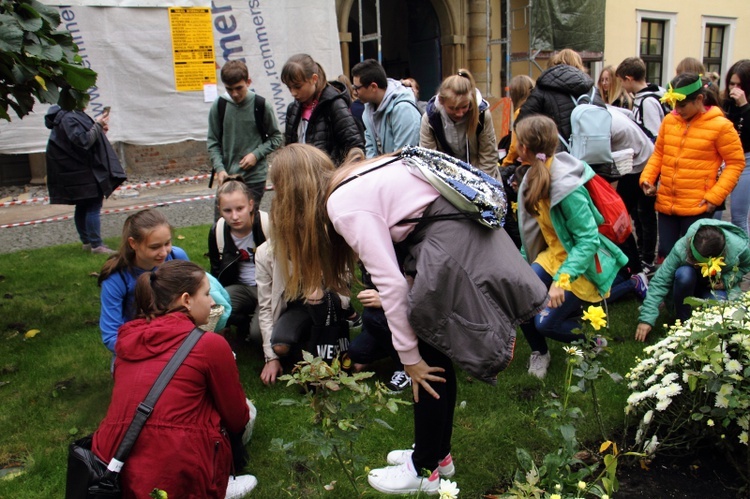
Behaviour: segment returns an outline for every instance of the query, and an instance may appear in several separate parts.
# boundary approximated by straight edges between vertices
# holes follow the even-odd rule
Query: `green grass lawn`
[[[3,255],[0,276],[0,468],[23,467],[23,474],[0,480],[0,498],[47,498],[64,496],[67,448],[69,441],[93,432],[106,412],[112,386],[109,370],[110,355],[101,342],[98,326],[99,294],[95,275],[106,258],[81,252],[79,245],[67,245]],[[525,373],[529,350],[520,332],[514,361],[494,387],[478,382],[459,372],[458,400],[452,450],[457,469],[455,479],[464,498],[476,498],[508,481],[516,467],[515,448],[524,446],[537,458],[552,449],[552,443],[539,426],[539,410],[546,398],[561,393],[565,367],[562,345],[550,341],[553,359],[547,379],[542,382]],[[259,345],[235,342],[239,369],[246,392],[259,409],[253,437],[248,449],[251,456],[247,471],[257,476],[259,483],[251,498],[312,497],[348,498],[354,496],[344,474],[334,462],[315,462],[315,474],[301,465],[316,449],[295,448],[299,463],[293,467],[281,453],[270,451],[272,439],[297,440],[312,423],[310,409],[275,405],[277,399],[301,397],[297,389],[278,385],[266,388],[258,377],[264,361]],[[365,430],[357,443],[357,452],[369,468],[384,466],[387,451],[412,445],[412,415],[410,406],[403,406],[397,414],[382,417],[395,429],[391,430],[375,425]],[[612,355],[602,361],[607,368],[624,375],[644,346],[633,340],[638,303],[632,299],[610,306]],[[606,427],[615,435],[624,425],[623,409],[628,392],[625,385],[605,380],[597,385]],[[207,268],[206,247],[207,225],[175,230],[175,244],[185,249],[193,260]],[[592,415],[590,397],[581,394],[574,399],[588,417],[579,430],[581,438],[595,446],[601,439]],[[365,466],[357,464],[354,473],[370,498],[381,496],[367,487]],[[390,376],[390,366],[384,363],[374,366],[383,381]],[[318,484],[336,480],[334,491],[326,492]],[[37,336],[25,338],[26,331],[39,329]],[[118,240],[106,241],[112,247],[117,247]],[[651,339],[662,334],[660,329],[651,334]]]

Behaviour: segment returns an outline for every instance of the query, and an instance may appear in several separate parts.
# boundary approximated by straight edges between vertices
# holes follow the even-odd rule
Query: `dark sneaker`
[[[362,325],[362,318],[361,314],[357,313],[356,314],[353,318],[347,319],[348,324],[350,329],[355,328],[361,327]]]
[[[653,276],[657,268],[657,266],[652,263],[648,263],[644,261],[641,261],[642,270],[645,275],[646,273],[646,276]]]
[[[391,379],[387,384],[388,388],[393,392],[397,393],[402,391],[411,385],[412,381],[409,375],[403,370],[399,370],[394,372]]]

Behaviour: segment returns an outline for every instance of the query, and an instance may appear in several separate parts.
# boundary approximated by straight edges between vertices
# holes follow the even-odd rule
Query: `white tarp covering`
[[[111,106],[109,140],[141,145],[167,144],[190,140],[205,140],[210,102],[204,102],[204,92],[176,92],[175,87],[170,26],[166,1],[112,1],[114,5],[147,5],[151,7],[92,7],[90,2],[69,2],[59,7],[64,26],[72,33],[86,64],[98,73],[97,88],[91,92],[91,102],[85,112],[97,116],[104,106]],[[211,6],[219,93],[224,92],[218,74],[219,68],[228,60],[244,58],[248,65],[253,89],[272,103],[283,131],[286,108],[293,98],[280,80],[281,69],[289,56],[302,52],[310,54],[325,70],[329,79],[335,79],[342,71],[334,0],[214,0]],[[44,152],[49,132],[42,120],[49,106],[36,103],[33,114],[20,119],[10,112],[13,122],[0,121],[0,154]],[[206,6],[205,1],[176,2],[171,6]]]

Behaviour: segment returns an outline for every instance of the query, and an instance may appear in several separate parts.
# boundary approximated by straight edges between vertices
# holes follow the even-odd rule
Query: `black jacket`
[[[217,224],[215,222],[209,232],[208,240],[210,267],[211,274],[225,287],[239,282],[239,270],[240,252],[236,246],[230,232],[231,230],[229,224],[224,223],[224,248],[220,255],[216,235]],[[256,212],[253,223],[252,231],[254,244],[256,249],[267,240],[263,230],[260,212]],[[254,253],[250,258],[254,258]]]
[[[750,102],[741,107],[737,106],[734,100],[729,97],[724,104],[724,110],[727,116],[727,118],[731,120],[740,137],[743,149],[745,153],[750,152]]]
[[[561,135],[568,141],[571,133],[570,117],[575,105],[571,97],[576,98],[584,94],[590,94],[594,84],[593,80],[582,71],[572,66],[564,65],[557,65],[545,70],[536,81],[536,85],[529,97],[521,108],[516,123],[528,116],[536,114],[548,116],[554,120]],[[596,93],[593,104],[606,105]]]
[[[101,126],[82,111],[66,111],[55,105],[50,108],[45,118],[45,125],[51,132],[46,151],[47,181],[51,204],[74,204],[78,201],[109,196],[127,177]]]
[[[365,146],[364,138],[350,111],[347,96],[329,84],[322,91],[318,104],[311,115],[306,134],[305,143],[313,145],[326,152],[338,166],[351,148],[358,147],[364,150]],[[286,119],[285,138],[286,144],[296,143],[300,142],[297,132],[301,117],[301,104],[296,100],[288,106]]]

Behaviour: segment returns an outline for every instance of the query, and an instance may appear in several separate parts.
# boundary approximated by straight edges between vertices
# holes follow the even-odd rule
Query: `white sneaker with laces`
[[[230,476],[227,488],[225,499],[239,499],[244,497],[252,491],[256,487],[258,482],[255,476],[251,475],[240,475],[238,476]]]
[[[547,353],[543,354],[537,351],[533,351],[530,356],[529,363],[528,373],[542,380],[546,375],[551,359],[549,351]]]
[[[409,449],[407,450],[397,450],[389,452],[387,456],[387,463],[390,465],[400,465],[407,461],[411,462],[412,460],[413,449]],[[443,460],[439,462],[437,470],[441,478],[449,478],[455,476],[455,467],[453,463],[451,454],[449,453]]]
[[[425,477],[419,476],[413,467],[412,460],[409,459],[403,464],[376,469],[371,470],[368,476],[368,482],[372,487],[380,492],[387,494],[404,494],[423,493],[427,495],[435,495],[439,493],[439,487],[440,477],[436,468],[429,477]]]

